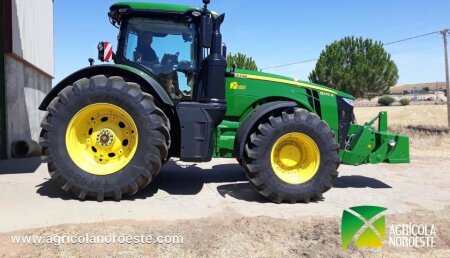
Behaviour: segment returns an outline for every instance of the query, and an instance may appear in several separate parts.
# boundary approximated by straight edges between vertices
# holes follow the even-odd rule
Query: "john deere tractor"
[[[41,126],[40,142],[43,148],[43,161],[48,163],[48,169],[52,179],[63,189],[76,195],[79,199],[118,200],[136,193],[151,183],[159,173],[163,164],[173,157],[188,162],[207,162],[214,158],[236,158],[255,190],[273,202],[307,202],[321,198],[323,193],[330,189],[338,175],[339,164],[358,165],[369,163],[409,163],[409,141],[407,137],[391,133],[387,130],[387,116],[384,111],[372,121],[363,125],[356,124],[353,109],[353,96],[331,88],[282,76],[227,67],[225,46],[222,41],[221,27],[225,16],[208,10],[209,0],[203,0],[204,8],[167,4],[122,2],[111,6],[109,14],[110,22],[119,29],[118,46],[115,53],[111,53],[111,45],[102,41],[98,47],[100,60],[105,61],[112,58],[112,64],[91,65],[72,74],[56,85],[41,104],[40,109],[47,112]],[[372,126],[376,121],[378,128]]]

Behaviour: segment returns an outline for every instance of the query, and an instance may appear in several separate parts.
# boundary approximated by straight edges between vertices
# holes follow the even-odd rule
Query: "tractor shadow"
[[[209,169],[204,169],[199,167],[195,164],[187,165],[181,165],[177,164],[173,161],[169,161],[163,168],[161,172],[154,182],[134,196],[126,198],[128,200],[145,199],[153,196],[160,190],[172,195],[197,195],[202,191],[206,184],[217,183],[230,183],[232,184],[221,185],[217,187],[217,190],[222,197],[226,198],[227,194],[232,196],[235,194],[229,194],[236,191],[236,190],[249,193],[248,197],[249,201],[257,200],[259,198],[259,194],[252,188],[247,179],[242,168],[237,164],[226,164],[216,165]]]
[[[253,187],[249,182],[242,182],[240,183],[236,183],[218,186],[217,189],[220,195],[225,198],[228,196],[233,197],[233,198],[250,202],[266,203],[270,202],[260,195]],[[344,176],[338,177],[334,183],[333,188],[366,188],[383,189],[392,188],[391,186],[377,179],[372,178],[363,176],[353,175],[355,176]],[[316,203],[324,201],[326,199],[322,198],[321,199],[311,200],[311,203]]]
[[[248,182],[243,182],[241,183],[237,183],[222,185],[218,186],[217,189],[218,193],[224,198],[230,197],[236,199],[249,202],[266,203],[272,203],[266,199],[256,191],[252,185]]]
[[[175,196],[182,195],[186,196],[199,194],[207,184],[219,184],[215,188],[217,197],[228,198],[249,202],[264,203],[271,203],[259,194],[248,181],[242,168],[237,164],[224,164],[212,166],[212,169],[204,169],[199,167],[195,164],[187,165],[180,165],[173,161],[169,161],[163,168],[160,174],[150,185],[143,189],[135,195],[123,198],[124,201],[144,200],[155,196],[156,198],[159,191],[165,192],[171,196]],[[393,188],[378,179],[354,175],[352,176],[342,176],[336,179],[334,186],[336,188]],[[37,193],[43,196],[65,200],[78,200],[73,195],[62,190],[55,182],[48,180],[37,186]],[[324,200],[315,200],[310,202],[319,202]],[[214,191],[214,188],[210,188],[209,191]],[[85,200],[88,201],[96,201],[94,200]]]
[[[70,193],[64,191],[58,186],[56,182],[55,182],[49,179],[51,178],[46,178],[46,181],[38,185],[36,185],[37,190],[36,191],[39,195],[44,196],[50,198],[52,198],[64,200],[78,200],[75,196]]]
[[[383,189],[392,188],[391,186],[377,179],[358,175],[353,175],[351,176],[342,176],[338,177],[334,183],[334,188],[364,188]]]
[[[163,191],[171,196],[184,195],[198,195],[206,186],[206,184],[215,183],[219,184],[224,183],[227,185],[216,187],[219,194],[224,198],[228,195],[240,199],[251,201],[265,202],[265,199],[261,197],[252,187],[248,182],[243,170],[238,164],[225,164],[212,166],[212,169],[204,169],[199,167],[195,164],[185,165],[180,165],[170,159],[163,167],[160,173],[150,185],[139,191],[136,195],[130,196],[124,196],[123,201],[129,201],[142,200],[157,196],[158,191]],[[52,180],[48,180],[36,186],[38,195],[65,200],[79,200],[71,194],[64,191]],[[85,201],[96,201],[88,199]]]

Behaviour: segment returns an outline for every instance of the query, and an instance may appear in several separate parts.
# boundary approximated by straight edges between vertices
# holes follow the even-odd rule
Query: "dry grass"
[[[360,107],[355,109],[355,114],[359,124],[369,121],[381,111],[388,111],[388,122],[390,130],[394,132],[404,134],[410,136],[411,152],[414,155],[450,156],[450,135],[447,126],[447,109],[446,105],[431,105],[427,106],[409,106],[379,107]]]
[[[394,125],[402,125],[406,126],[411,125],[443,126],[447,125],[447,105],[428,105],[424,106],[420,105],[421,106],[403,106],[381,107],[361,107],[355,109],[355,114],[359,123],[363,122],[368,121],[377,115],[381,111],[388,111],[389,124]]]

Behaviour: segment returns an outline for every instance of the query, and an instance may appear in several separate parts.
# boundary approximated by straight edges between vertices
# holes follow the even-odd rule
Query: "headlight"
[[[351,106],[354,106],[354,100],[353,99],[343,98],[344,101]]]

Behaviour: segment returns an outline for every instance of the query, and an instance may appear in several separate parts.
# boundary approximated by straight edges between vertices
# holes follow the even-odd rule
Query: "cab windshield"
[[[133,18],[128,21],[127,36],[124,53],[126,59],[144,66],[152,72],[156,76],[163,87],[171,94],[173,98],[180,98],[190,96],[195,78],[195,39],[196,31],[194,23],[184,23],[164,20],[144,18]]]

